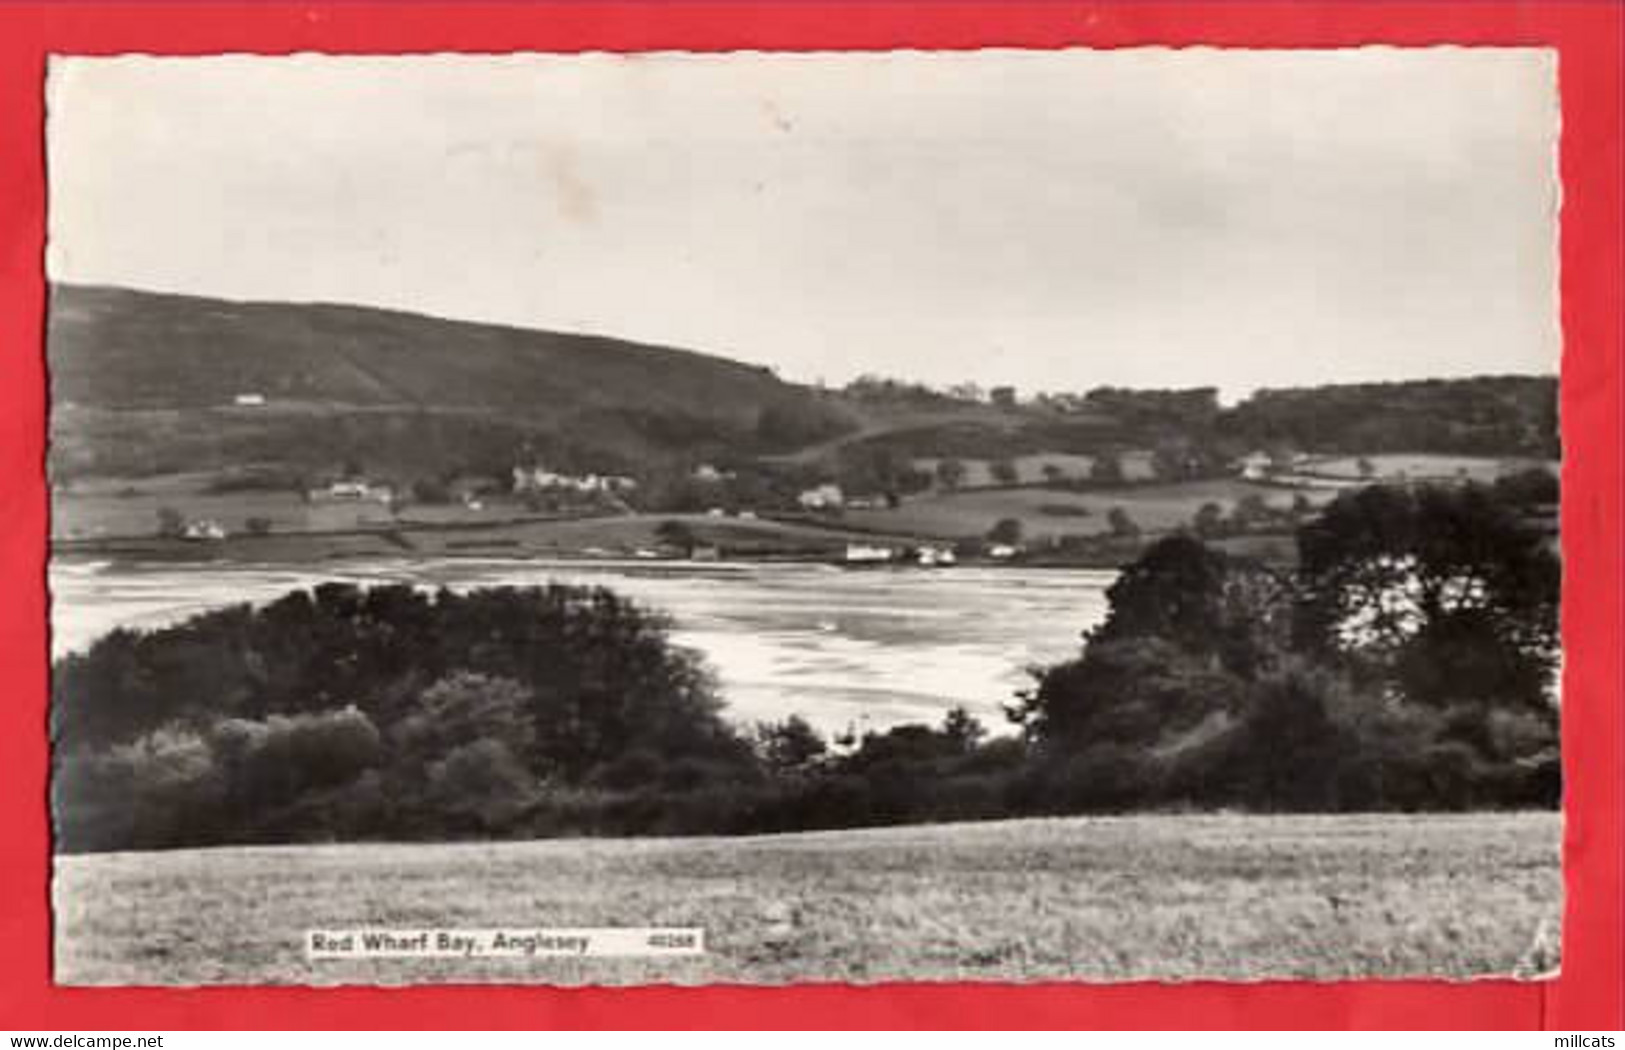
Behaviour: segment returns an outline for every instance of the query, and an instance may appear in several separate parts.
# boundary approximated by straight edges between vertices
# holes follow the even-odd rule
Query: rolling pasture
[[[60,857],[55,863],[56,980],[71,985],[130,984],[500,982],[562,983],[855,981],[1308,977],[1538,975],[1557,969],[1562,898],[1559,814],[1335,816],[1162,815],[1027,820],[729,838],[267,847]],[[703,926],[708,954],[667,960],[503,959],[306,960],[301,946],[307,928],[516,928],[620,925]]]
[[[1328,457],[1313,460],[1302,468],[1303,475],[1348,481],[1361,479],[1364,475],[1361,469],[1362,461],[1369,467],[1373,478],[1385,481],[1403,480],[1434,481],[1468,480],[1490,483],[1503,476],[1523,470],[1541,467],[1556,470],[1556,464],[1538,459],[1416,453],[1381,453],[1364,457],[1354,456]]]
[[[952,492],[935,492],[907,499],[897,509],[847,510],[843,520],[871,529],[952,538],[983,535],[997,520],[1010,517],[1021,521],[1028,541],[1067,534],[1090,535],[1108,533],[1110,509],[1120,506],[1143,528],[1156,533],[1189,525],[1201,505],[1213,501],[1227,512],[1246,495],[1259,494],[1270,507],[1290,508],[1294,491],[1230,478],[1212,480],[1146,485],[1081,492],[1042,488],[1002,488]],[[1310,490],[1303,494],[1318,504],[1329,501],[1335,492]]]

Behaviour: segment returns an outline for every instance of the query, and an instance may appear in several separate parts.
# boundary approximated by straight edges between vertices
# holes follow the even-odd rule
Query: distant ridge
[[[706,354],[606,337],[448,320],[388,309],[348,305],[244,302],[98,286],[57,285],[51,290],[47,348],[54,405],[77,413],[71,425],[56,421],[52,465],[76,473],[145,473],[217,468],[247,462],[331,463],[336,457],[416,471],[500,466],[522,445],[601,468],[772,446],[761,440],[764,418],[791,419],[820,437],[843,427],[842,415],[807,388],[780,381],[770,370]],[[148,418],[156,412],[173,415],[157,433]],[[234,415],[229,410],[244,396],[257,407]]]
[[[710,417],[749,419],[765,404],[801,394],[763,368],[704,354],[604,337],[447,320],[390,309],[346,305],[240,302],[108,287],[59,285],[51,290],[49,353],[55,397],[81,404],[115,408],[206,407],[229,403],[238,393],[253,392],[284,400],[354,404],[551,411],[585,407],[676,408]]]
[[[338,304],[245,302],[99,286],[59,285],[51,290],[47,343],[54,409],[51,458],[54,477],[207,472],[261,463],[323,472],[348,462],[410,478],[464,472],[505,475],[525,448],[560,466],[679,477],[693,464],[770,456],[809,472],[834,473],[849,450],[864,456],[985,458],[1052,452],[1089,454],[1185,443],[1208,449],[1217,462],[1269,444],[1331,452],[1426,451],[1484,455],[1556,456],[1556,378],[1507,376],[1338,385],[1257,393],[1233,408],[1220,409],[1209,391],[1095,391],[1063,412],[1031,404],[965,404],[905,383],[888,396],[826,392],[782,381],[769,369],[703,353],[600,336],[442,319],[391,309]]]

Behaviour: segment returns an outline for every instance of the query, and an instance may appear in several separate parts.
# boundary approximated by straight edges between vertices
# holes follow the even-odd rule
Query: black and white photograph
[[[1562,965],[1557,59],[1539,47],[1366,47],[1330,50],[1171,48],[771,53],[53,56],[47,76],[53,978],[64,985],[732,984],[1551,977]]]

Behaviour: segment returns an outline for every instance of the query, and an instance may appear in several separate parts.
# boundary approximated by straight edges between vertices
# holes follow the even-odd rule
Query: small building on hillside
[[[633,478],[621,475],[602,475],[591,473],[583,475],[573,475],[552,471],[540,465],[516,465],[512,472],[512,491],[518,494],[541,492],[570,491],[584,493],[619,493],[633,491],[638,485]]]
[[[227,537],[227,531],[221,523],[212,519],[200,519],[187,522],[182,531],[182,538],[191,541],[224,541]]]
[[[266,398],[263,394],[255,392],[247,392],[236,394],[232,403],[237,407],[262,407],[266,405]]]
[[[333,501],[369,501],[390,504],[394,498],[394,489],[388,484],[375,484],[362,479],[351,479],[335,480],[325,488],[313,491],[311,495],[314,499]]]
[[[705,483],[717,483],[727,480],[733,476],[731,472],[724,471],[709,463],[703,463],[694,467],[691,473],[691,478],[695,481]]]
[[[802,491],[798,497],[798,503],[803,509],[816,511],[841,509],[845,504],[843,491],[839,485],[832,483],[827,483]]]
[[[892,561],[896,556],[897,552],[894,548],[887,546],[852,543],[848,545],[845,552],[844,562],[857,564],[866,563],[884,563]]]
[[[563,480],[563,475],[550,471],[538,464],[531,465],[515,465],[512,470],[512,492],[519,494],[546,491],[557,488]]]
[[[1238,459],[1234,465],[1243,478],[1249,480],[1261,480],[1269,476],[1274,469],[1275,461],[1268,453],[1261,450],[1255,450]]]

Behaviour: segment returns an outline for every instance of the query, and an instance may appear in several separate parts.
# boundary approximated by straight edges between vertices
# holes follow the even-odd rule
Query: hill
[[[1219,419],[1218,431],[1250,446],[1288,445],[1321,452],[1459,454],[1481,456],[1524,456],[1554,459],[1559,456],[1558,385],[1556,376],[1503,375],[1259,390]]]
[[[430,480],[444,489],[457,476],[504,479],[527,448],[555,471],[634,475],[642,510],[698,510],[717,505],[786,510],[805,486],[834,479],[852,493],[913,495],[930,488],[943,459],[958,459],[966,483],[1047,486],[1089,480],[1098,459],[1117,464],[1096,481],[1203,482],[1235,475],[1241,457],[1265,448],[1282,464],[1296,452],[1336,457],[1389,454],[1556,458],[1556,378],[1508,376],[1262,391],[1231,409],[1220,406],[1215,389],[1127,390],[1104,387],[1080,393],[967,397],[900,380],[862,376],[837,392],[784,382],[767,369],[705,354],[611,338],[445,320],[393,310],[334,304],[252,303],[101,287],[59,286],[53,289],[47,337],[53,388],[51,470],[58,487],[107,479],[116,493],[137,494],[148,481],[189,476],[206,486],[246,471],[312,485],[345,469],[407,487]],[[722,465],[738,482],[695,488],[689,472],[702,462]]]
[[[805,388],[782,382],[767,369],[703,354],[603,337],[451,321],[396,311],[331,304],[247,303],[101,287],[57,286],[52,293],[47,342],[54,402],[59,407],[55,467],[89,473],[151,473],[262,460],[328,462],[335,456],[424,462],[487,447],[504,458],[526,440],[563,455],[600,460],[603,469],[648,457],[726,448],[771,451],[834,435],[849,425],[839,411]]]

